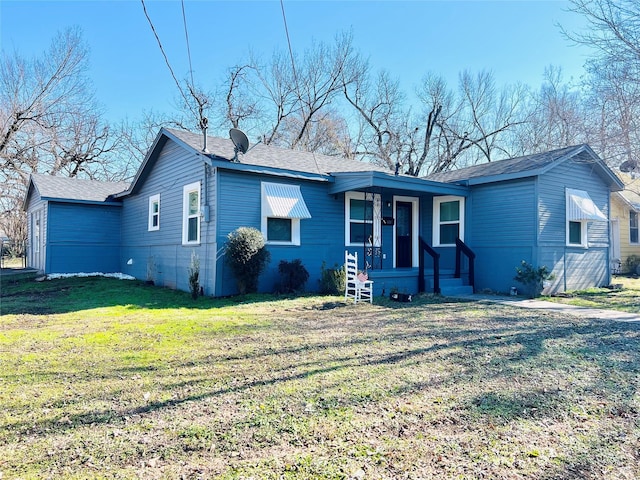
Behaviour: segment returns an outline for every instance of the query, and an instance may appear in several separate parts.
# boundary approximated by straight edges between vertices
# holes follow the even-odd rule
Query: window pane
[[[365,220],[372,221],[373,217],[373,202],[369,201],[354,199],[350,199],[350,220],[359,220],[363,221]]]
[[[197,191],[191,191],[193,192],[189,192],[189,197],[188,201],[189,203],[189,215],[194,215],[198,213],[199,202],[198,193]]]
[[[448,224],[440,225],[440,244],[451,245],[455,244],[456,239],[459,238],[459,224]]]
[[[158,213],[159,207],[159,203],[157,202],[153,202],[152,207],[152,212],[154,213]]]
[[[453,201],[440,203],[440,221],[442,222],[459,221],[460,217],[459,206],[460,202],[457,200]]]
[[[158,215],[156,214],[154,214],[152,218],[152,225],[153,227],[157,227],[158,225]]]
[[[631,210],[630,215],[630,227],[633,228],[638,228],[638,216],[637,212],[632,212]]]
[[[639,232],[638,228],[636,228],[630,230],[630,243],[636,244],[639,243]]]
[[[188,239],[187,239],[189,242],[198,240],[198,217],[188,218]]]
[[[581,222],[573,222],[569,221],[569,244],[582,244],[581,235]]]
[[[267,218],[267,241],[273,241],[292,242],[292,223],[291,219],[285,218]]]
[[[369,243],[369,239],[373,237],[373,227],[372,223],[355,223],[351,222],[350,225],[350,243]]]

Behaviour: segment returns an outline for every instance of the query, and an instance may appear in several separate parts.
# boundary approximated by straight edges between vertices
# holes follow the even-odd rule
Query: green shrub
[[[304,286],[310,275],[302,263],[301,259],[294,259],[293,261],[281,260],[278,267],[281,279],[281,283],[278,290],[282,293],[289,293],[300,292],[304,290]]]
[[[626,260],[627,268],[628,272],[632,274],[640,273],[639,271],[638,273],[638,268],[640,265],[640,256],[638,255],[629,255]]]
[[[321,275],[319,280],[320,284],[320,294],[331,295],[341,294],[345,289],[345,275],[344,266],[339,266],[334,263],[334,268],[328,269],[326,267],[326,262],[323,261],[321,268]]]
[[[188,269],[189,280],[189,284],[191,295],[194,300],[197,299],[200,292],[199,277],[200,264],[199,263],[199,258],[195,251],[192,251],[191,260],[190,265]]]
[[[226,260],[236,280],[240,294],[253,293],[257,292],[258,280],[260,275],[264,270],[270,260],[270,253],[266,248],[264,238],[261,232],[254,228],[246,227],[241,227],[228,234],[225,254]]]
[[[550,280],[554,278],[554,276],[549,270],[547,266],[543,266],[536,268],[524,260],[522,260],[520,267],[516,267],[516,271],[517,273],[514,279],[525,286],[529,291],[529,295],[533,298],[538,297],[541,293],[543,289],[543,282],[546,280]]]

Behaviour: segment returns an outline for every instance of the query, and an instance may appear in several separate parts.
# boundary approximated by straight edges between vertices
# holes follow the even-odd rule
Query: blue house
[[[227,235],[240,226],[256,227],[264,234],[272,260],[259,282],[260,291],[272,291],[279,280],[278,261],[300,259],[310,274],[307,289],[316,291],[323,263],[328,268],[344,263],[344,250],[358,251],[362,269],[367,269],[377,295],[396,289],[410,293],[427,290],[448,293],[488,289],[506,293],[514,283],[515,268],[524,260],[535,265],[548,265],[556,276],[547,291],[553,292],[606,284],[610,281],[608,222],[610,192],[623,189],[621,181],[587,145],[480,165],[423,178],[398,175],[367,163],[257,144],[244,154],[237,154],[231,141],[172,129],[161,129],[130,186],[107,183],[101,197],[41,194],[49,178],[34,174],[24,203],[29,217],[29,264],[49,274],[55,271],[93,271],[99,257],[105,271],[118,271],[173,288],[188,290],[188,268],[193,252],[199,256],[201,284],[206,295],[221,296],[237,293],[235,282],[223,256]],[[38,213],[60,203],[68,207],[38,224]],[[89,238],[82,232],[90,222],[97,224]],[[60,237],[68,229],[66,250],[60,247]]]
[[[114,183],[37,174],[31,174],[23,207],[28,211],[28,247],[27,254],[28,266],[46,273],[95,272],[111,273],[120,271],[120,242],[122,202],[113,200],[111,196],[128,188],[129,183],[119,182]]]

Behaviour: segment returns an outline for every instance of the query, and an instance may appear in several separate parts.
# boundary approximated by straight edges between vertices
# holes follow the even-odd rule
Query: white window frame
[[[394,218],[397,218],[396,211],[397,203],[399,202],[412,203],[412,267],[418,267],[419,265],[419,206],[419,199],[415,197],[401,196],[393,196],[393,206]],[[393,231],[394,244],[393,253],[393,264],[396,269],[396,263],[397,259],[396,256],[397,252],[395,243],[397,238],[397,222],[394,222]]]
[[[461,196],[456,196],[448,195],[446,196],[435,196],[433,199],[433,226],[432,230],[433,244],[434,247],[456,247],[455,243],[451,244],[441,244],[440,239],[440,226],[443,224],[459,224],[459,239],[464,242],[465,208],[465,197]],[[440,205],[444,203],[452,201],[459,201],[459,220],[443,222],[440,221]]]
[[[629,243],[632,245],[636,245],[640,244],[640,214],[634,210],[630,210],[629,213]],[[636,221],[636,226],[635,228],[637,233],[636,234],[638,241],[634,242],[631,241],[631,229],[632,231],[631,223],[632,215],[635,215]]]
[[[283,245],[298,246],[301,244],[300,235],[300,219],[296,218],[278,217],[268,217],[264,215],[262,217],[261,230],[267,244],[272,245]],[[291,223],[291,241],[277,241],[268,239],[268,219],[270,218],[274,219],[289,220]]]
[[[265,183],[271,183],[269,182],[261,182],[261,231],[267,245],[272,245],[301,246],[300,225],[300,218],[282,217],[268,217],[265,207],[266,201]],[[268,219],[271,218],[288,219],[291,223],[291,241],[276,241],[268,239]]]
[[[40,220],[37,216],[34,219],[34,253],[40,253],[40,242],[41,244],[40,235],[41,235],[40,228]]]
[[[350,228],[352,221],[350,217],[350,199],[361,200],[367,200],[367,194],[364,192],[349,191],[351,192],[345,192],[345,246],[363,246],[365,242],[351,242],[351,232]],[[381,236],[381,221],[377,222],[374,220],[381,217],[381,196],[378,194],[373,194],[372,202],[373,206],[372,215],[372,219],[370,222],[366,220],[353,220],[353,222],[360,223],[371,223],[373,227],[372,231],[375,247],[379,247]]]
[[[160,194],[156,194],[149,197],[148,225],[148,231],[156,231],[160,230]],[[157,223],[154,227],[153,222],[154,217],[157,217]],[[156,203],[158,209],[155,213],[153,208]]]
[[[587,231],[588,233],[587,220],[573,220],[567,219],[566,224],[566,245],[571,247],[588,248]],[[581,227],[580,232],[580,243],[570,243],[570,223],[579,223]]]
[[[183,186],[183,218],[182,241],[182,245],[196,245],[200,244],[201,226],[201,185],[199,181]],[[189,214],[189,194],[197,191],[198,199],[198,211],[194,214]],[[189,231],[189,220],[192,218],[197,218],[197,239],[189,241],[188,237]]]

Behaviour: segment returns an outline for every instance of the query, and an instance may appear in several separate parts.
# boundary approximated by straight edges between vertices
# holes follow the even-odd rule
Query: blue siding
[[[586,191],[594,202],[605,215],[609,216],[609,189],[595,172],[591,162],[583,162],[578,159],[565,162],[546,173],[539,181],[539,212],[540,210],[538,265],[546,265],[552,269],[555,277],[548,292],[580,289],[607,284],[609,280],[608,252],[609,242],[608,222],[593,221],[588,223],[588,248],[566,247],[566,209],[565,188],[575,188]]]
[[[261,181],[267,181],[300,185],[302,195],[313,218],[300,220],[300,246],[278,245],[267,245],[271,255],[271,261],[259,281],[259,290],[265,292],[273,292],[279,280],[278,267],[280,260],[293,260],[299,258],[310,274],[306,287],[307,291],[317,291],[322,262],[326,261],[327,268],[344,264],[344,195],[328,195],[328,184],[324,182],[301,181],[296,182],[285,179],[226,171],[219,171],[219,203],[225,206],[219,210],[218,242],[221,247],[225,245],[229,233],[242,226],[261,229]],[[218,268],[218,295],[229,295],[237,292],[235,281],[222,255]]]
[[[186,150],[169,140],[165,145],[149,175],[137,193],[123,199],[123,210],[121,270],[142,280],[152,279],[157,285],[184,290],[188,290],[188,270],[192,252],[196,252],[200,261],[200,280],[206,295],[214,294],[216,248],[215,239],[215,203],[216,173],[214,168],[206,167],[202,157]],[[197,246],[182,246],[182,235],[183,186],[197,181],[201,182],[201,204],[208,203],[210,212],[209,221],[201,220],[201,243]],[[149,197],[160,193],[160,229],[156,231],[148,231],[148,213]]]
[[[468,209],[466,243],[476,252],[476,290],[488,289],[497,292],[508,292],[514,281],[515,269],[523,261],[532,262],[535,250],[537,221],[536,198],[536,178],[525,179],[482,185],[473,187]]]
[[[50,202],[48,216],[47,262],[46,273],[60,273],[101,272],[110,273],[119,271],[121,208],[117,206],[66,204]]]

